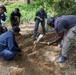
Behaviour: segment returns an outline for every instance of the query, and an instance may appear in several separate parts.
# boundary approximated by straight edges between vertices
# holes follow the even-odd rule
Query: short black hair
[[[44,9],[42,8],[40,8],[40,12],[43,13],[44,13]]]
[[[19,12],[19,8],[15,8],[16,11]]]
[[[20,32],[20,28],[17,26],[15,26],[11,29],[15,32]]]

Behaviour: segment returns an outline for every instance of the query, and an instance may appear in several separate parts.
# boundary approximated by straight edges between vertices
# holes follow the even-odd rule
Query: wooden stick
[[[33,48],[34,50],[36,48],[37,44],[35,44]]]
[[[46,45],[46,42],[40,42],[38,43]]]
[[[40,40],[43,36],[41,33],[37,39],[37,43],[35,44],[34,45],[34,49],[35,49]]]

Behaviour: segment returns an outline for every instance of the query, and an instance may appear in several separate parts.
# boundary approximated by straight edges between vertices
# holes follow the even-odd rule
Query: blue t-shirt
[[[74,15],[64,15],[66,16],[61,16],[57,23],[56,29],[57,29],[59,33],[63,32],[65,28],[66,29],[69,29],[75,26],[76,26],[76,16]]]

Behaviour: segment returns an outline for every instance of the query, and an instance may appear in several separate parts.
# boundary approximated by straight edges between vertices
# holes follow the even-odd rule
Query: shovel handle
[[[40,42],[38,43],[46,45],[46,42]]]

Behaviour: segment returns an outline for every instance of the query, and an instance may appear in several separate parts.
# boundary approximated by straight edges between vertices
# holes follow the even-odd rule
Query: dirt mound
[[[24,35],[20,35],[17,37],[16,38],[19,45],[22,50],[21,55],[17,54],[19,55],[16,55],[14,60],[9,62],[3,61],[1,57],[0,60],[0,75],[76,75],[75,71],[76,69],[75,67],[71,66],[72,65],[75,63],[76,63],[76,61],[72,62],[72,60],[75,60],[75,55],[74,58],[72,54],[74,53],[75,54],[74,52],[76,52],[74,47],[73,46],[73,50],[70,51],[75,51],[70,53],[71,55],[71,59],[69,55],[70,60],[69,58],[65,63],[61,63],[61,64],[56,62],[58,57],[59,57],[61,49],[59,47],[55,46],[47,46],[39,44],[37,45],[36,49],[33,50],[33,41],[31,36],[33,35],[27,35],[29,36]],[[41,41],[45,41],[52,40],[55,38],[55,33],[47,33]],[[71,62],[73,63],[70,63]]]

